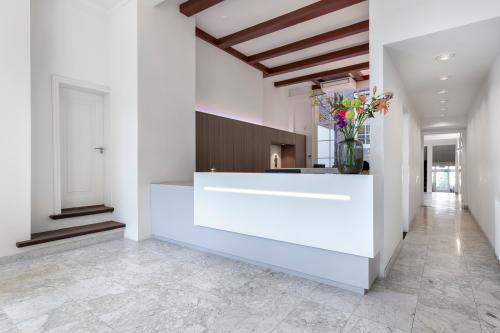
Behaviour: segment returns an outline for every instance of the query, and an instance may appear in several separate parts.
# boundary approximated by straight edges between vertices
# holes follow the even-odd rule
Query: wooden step
[[[104,205],[96,205],[92,206],[78,207],[70,208],[66,208],[61,210],[61,214],[54,215],[50,215],[50,218],[55,220],[62,219],[77,217],[82,216],[100,214],[105,213],[109,213],[114,211],[114,207],[108,207]]]
[[[117,229],[125,227],[125,224],[117,222],[111,221],[97,223],[81,226],[59,229],[45,232],[35,233],[31,235],[31,239],[25,241],[17,242],[16,245],[18,248],[40,244],[65,239],[96,233]]]

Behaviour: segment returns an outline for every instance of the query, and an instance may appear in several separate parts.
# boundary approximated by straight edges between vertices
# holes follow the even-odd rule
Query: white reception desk
[[[157,238],[269,267],[361,292],[369,289],[378,273],[378,254],[374,245],[373,201],[373,177],[368,175],[240,173],[194,173],[194,187],[186,183],[174,183],[152,184],[152,203],[153,235]]]

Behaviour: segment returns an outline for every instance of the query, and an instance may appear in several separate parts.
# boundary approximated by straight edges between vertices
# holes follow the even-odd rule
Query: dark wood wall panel
[[[306,167],[306,137],[302,135],[212,115],[199,112],[196,112],[196,170],[200,172],[209,171],[213,168],[220,172],[263,172],[270,168],[270,153],[271,145],[284,145],[282,151],[282,161],[286,156],[286,167]]]

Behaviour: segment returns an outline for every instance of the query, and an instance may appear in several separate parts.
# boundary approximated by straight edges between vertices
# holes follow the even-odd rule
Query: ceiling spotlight
[[[440,61],[446,61],[452,59],[455,55],[455,53],[444,53],[435,57],[435,60]]]
[[[448,100],[441,100],[440,103],[444,104],[448,102]]]
[[[444,89],[442,90],[441,90],[437,93],[440,94],[444,94],[448,93],[448,91]]]
[[[444,75],[440,77],[441,82],[442,81],[446,81],[450,79],[450,76]]]

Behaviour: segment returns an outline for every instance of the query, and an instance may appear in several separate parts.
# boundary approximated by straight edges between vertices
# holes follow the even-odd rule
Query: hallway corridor
[[[415,295],[416,310],[411,332],[482,332],[500,332],[500,268],[493,250],[477,224],[467,210],[453,209],[448,200],[446,205],[442,208],[423,207],[418,217],[404,241],[403,247],[387,280],[376,283],[375,291],[385,288],[396,291]]]
[[[290,332],[355,332],[392,333],[410,332],[467,333],[500,331],[500,268],[487,241],[467,211],[450,209],[422,208],[419,216],[404,241],[402,249],[387,279],[378,281],[365,296],[300,278],[154,240],[137,243],[124,240],[113,241],[32,260],[26,260],[0,266],[0,332]]]

